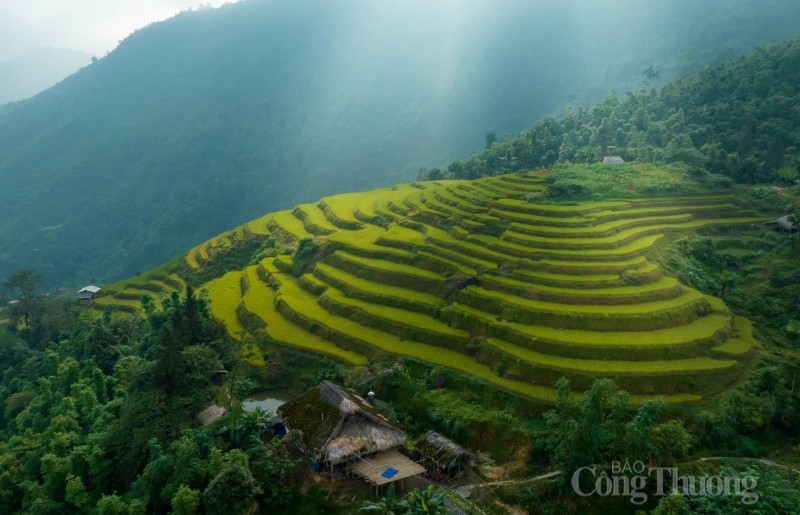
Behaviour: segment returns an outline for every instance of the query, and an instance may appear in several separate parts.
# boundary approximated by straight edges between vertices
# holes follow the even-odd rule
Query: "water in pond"
[[[293,397],[285,390],[269,390],[251,393],[247,400],[243,401],[242,406],[245,411],[253,410],[258,405],[262,410],[267,411],[274,415],[277,413],[277,408]]]

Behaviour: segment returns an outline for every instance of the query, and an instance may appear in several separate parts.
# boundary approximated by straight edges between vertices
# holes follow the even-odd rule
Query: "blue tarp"
[[[396,468],[388,467],[381,475],[384,477],[388,479],[392,477],[398,473],[399,472]]]

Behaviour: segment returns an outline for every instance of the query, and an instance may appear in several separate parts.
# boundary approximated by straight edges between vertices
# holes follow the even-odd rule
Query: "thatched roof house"
[[[624,163],[623,157],[619,156],[605,156],[602,161],[603,164],[620,164]]]
[[[280,406],[277,411],[288,431],[299,430],[301,435],[297,444],[313,461],[333,466],[365,454],[370,454],[402,446],[405,442],[405,433],[391,424],[389,420],[364,399],[351,390],[336,385],[327,381],[322,381],[318,386]]]
[[[420,437],[416,444],[416,450],[419,454],[426,469],[428,476],[435,480],[451,480],[466,475],[472,454],[449,439],[433,431],[429,431]]]
[[[210,424],[214,422],[226,414],[227,410],[224,408],[215,404],[212,404],[202,411],[196,416],[196,420],[199,424],[204,426]]]
[[[794,215],[786,215],[777,219],[776,222],[779,228],[784,231],[791,232],[797,229],[797,225],[794,221]]]

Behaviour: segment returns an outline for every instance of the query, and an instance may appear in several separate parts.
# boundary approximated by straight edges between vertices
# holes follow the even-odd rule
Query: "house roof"
[[[212,404],[198,414],[196,417],[197,422],[204,426],[212,423],[221,417],[224,416],[227,410],[224,408],[215,404]]]
[[[351,390],[336,385],[328,381],[322,381],[318,386],[280,406],[277,411],[282,418],[285,426],[290,430],[300,430],[301,436],[298,445],[310,457],[316,461],[324,461],[334,464],[340,463],[357,456],[386,450],[405,444],[405,436],[403,432],[391,424],[388,419],[364,399]]]
[[[433,431],[430,431],[421,436],[416,445],[416,450],[425,457],[443,466],[451,466],[460,460],[469,458],[472,454],[449,439]]]
[[[80,293],[93,293],[91,294],[98,293],[101,289],[101,288],[97,286],[91,285],[87,285],[77,292]]]
[[[786,231],[790,231],[795,230],[796,224],[793,220],[794,215],[786,215],[777,219],[776,222],[781,229]]]
[[[624,161],[622,157],[618,156],[605,156],[603,159],[602,163],[605,164],[617,164],[624,163]]]

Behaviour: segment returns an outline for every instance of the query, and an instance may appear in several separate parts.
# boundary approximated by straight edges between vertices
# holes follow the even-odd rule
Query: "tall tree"
[[[233,465],[223,470],[212,479],[203,493],[203,500],[208,514],[232,515],[243,514],[250,511],[256,495],[261,492],[250,470],[240,465]]]
[[[40,298],[35,291],[42,281],[41,275],[37,272],[29,269],[22,268],[10,274],[6,279],[4,283],[4,292],[12,299],[11,310],[12,316],[16,316],[17,321],[21,316],[24,320],[25,327],[29,327],[31,317],[34,312]]]

